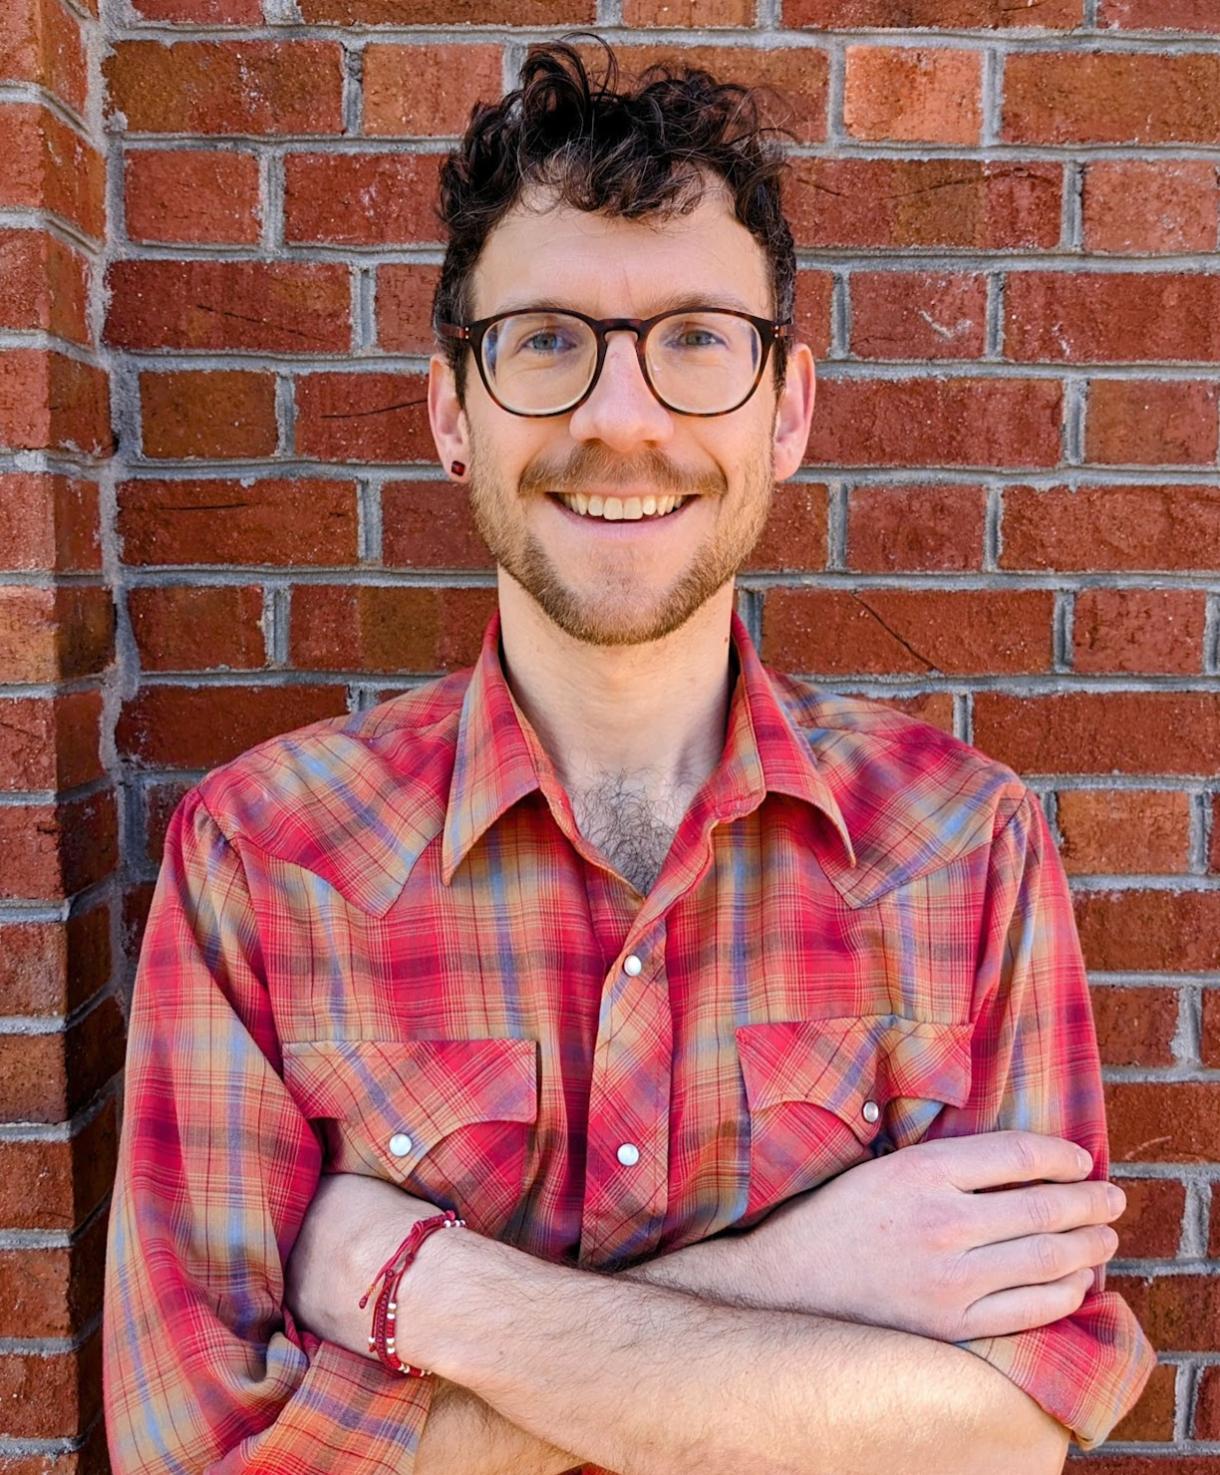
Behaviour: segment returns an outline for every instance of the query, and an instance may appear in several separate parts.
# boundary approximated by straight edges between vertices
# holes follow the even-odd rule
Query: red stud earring
[[[465,462],[454,460],[451,464],[451,472],[455,475],[460,476],[464,474],[466,470]]]

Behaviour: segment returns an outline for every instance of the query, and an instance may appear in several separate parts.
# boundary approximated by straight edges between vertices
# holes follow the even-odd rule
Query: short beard
[[[661,607],[643,612],[637,621],[609,621],[592,602],[570,589],[538,541],[525,529],[515,532],[500,513],[500,499],[511,495],[516,502],[543,490],[570,491],[591,485],[655,483],[659,494],[725,496],[724,480],[717,471],[701,478],[683,477],[654,452],[647,473],[627,477],[597,448],[588,447],[577,453],[564,471],[552,471],[543,466],[528,467],[515,494],[497,483],[495,470],[486,465],[472,436],[469,476],[470,501],[474,523],[495,561],[524,588],[554,624],[575,641],[599,647],[629,646],[659,641],[679,629],[738,572],[756,545],[766,523],[773,493],[773,479],[769,456],[771,440],[769,433],[752,465],[743,491],[739,525],[710,536],[696,553],[693,563],[678,579]],[[602,466],[609,467],[609,475],[598,474]]]

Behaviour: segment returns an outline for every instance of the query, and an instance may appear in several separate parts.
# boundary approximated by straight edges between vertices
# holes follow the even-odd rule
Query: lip
[[[564,504],[558,494],[547,493],[544,500],[556,510],[567,521],[604,538],[632,539],[642,536],[654,536],[663,528],[674,524],[683,519],[692,504],[701,499],[696,495],[687,497],[682,506],[663,517],[643,517],[639,519],[608,521],[600,517],[584,516],[573,511]],[[617,491],[609,495],[622,496]]]

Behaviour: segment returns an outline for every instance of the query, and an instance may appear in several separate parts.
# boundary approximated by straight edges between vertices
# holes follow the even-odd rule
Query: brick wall
[[[1114,1281],[1130,1298],[1163,1356],[1145,1398],[1092,1467],[1103,1475],[1220,1473],[1220,987],[1220,269],[1220,4],[1209,0],[103,0],[99,19],[74,0],[5,0],[0,41],[0,361],[0,726],[0,1104],[0,1362],[0,1469],[90,1472],[99,1468],[98,1290],[118,1101],[122,997],[172,804],[198,775],[270,733],[362,705],[471,659],[493,599],[493,576],[457,491],[439,478],[423,409],[429,302],[441,251],[431,207],[436,163],[475,99],[512,84],[529,40],[594,23],[645,62],[678,45],[727,74],[774,86],[799,141],[789,204],[800,254],[800,323],[821,364],[820,402],[804,471],[778,492],[774,518],[743,582],[742,608],[771,664],[905,706],[1016,766],[1043,796],[1074,882],[1106,1068],[1115,1172],[1130,1198]]]

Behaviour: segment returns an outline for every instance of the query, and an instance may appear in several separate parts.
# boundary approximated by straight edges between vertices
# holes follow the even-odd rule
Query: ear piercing
[[[451,470],[452,474],[459,476],[463,475],[466,470],[466,466],[464,462],[455,459],[451,464]]]

